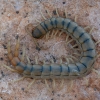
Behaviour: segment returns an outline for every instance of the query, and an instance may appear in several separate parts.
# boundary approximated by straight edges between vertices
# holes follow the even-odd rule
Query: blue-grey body
[[[78,60],[80,61],[75,63],[69,64],[63,64],[65,63],[59,64],[54,63],[50,64],[38,65],[27,65],[22,62],[17,62],[17,67],[19,67],[23,70],[23,74],[27,76],[28,77],[37,78],[35,79],[41,78],[46,79],[51,78],[69,78],[67,79],[73,78],[82,77],[88,74],[93,66],[95,61],[96,55],[95,45],[91,37],[84,29],[79,26],[74,22],[69,19],[65,18],[57,17],[58,18],[54,18],[48,19],[43,22],[42,22],[33,30],[32,35],[35,38],[39,38],[43,36],[49,31],[53,29],[59,29],[64,31],[74,39],[76,40],[76,41],[80,46],[81,51],[82,53],[82,57]]]

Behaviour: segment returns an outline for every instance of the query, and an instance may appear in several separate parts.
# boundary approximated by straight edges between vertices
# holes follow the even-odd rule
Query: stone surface
[[[21,47],[20,48],[20,53],[21,55],[22,51],[23,44],[26,48],[26,56],[27,56],[31,59],[31,63],[34,64],[35,63],[34,58],[38,53],[39,59],[39,61],[48,60],[50,61],[52,59],[59,62],[59,58],[60,58],[67,55],[68,51],[67,51],[69,48],[65,46],[65,34],[60,37],[58,36],[54,38],[49,38],[49,40],[46,40],[45,38],[38,40],[38,42],[41,48],[36,48],[35,44],[33,41],[32,37],[26,33],[25,28],[25,26],[31,23],[35,26],[40,23],[36,23],[36,18],[41,22],[44,20],[40,13],[40,8],[45,18],[49,18],[44,8],[46,8],[50,13],[54,12],[54,11],[57,6],[60,15],[62,16],[63,14],[64,8],[66,9],[68,13],[68,17],[74,20],[75,16],[78,16],[77,23],[83,27],[84,27],[88,26],[96,28],[91,33],[94,40],[96,41],[100,40],[100,1],[98,0],[0,0],[0,53],[0,100],[100,100],[100,68],[99,66],[100,62],[99,57],[96,61],[95,66],[94,65],[95,70],[90,73],[90,74],[83,78],[72,80],[65,80],[63,85],[61,89],[57,87],[59,87],[60,86],[61,80],[57,80],[55,89],[52,92],[48,90],[48,89],[45,84],[44,80],[36,80],[36,81],[28,91],[29,92],[25,92],[25,90],[30,82],[33,80],[29,78],[25,78],[24,80],[17,82],[14,83],[11,81],[19,79],[23,76],[19,74],[12,72],[4,67],[3,68],[3,64],[5,64],[12,67],[9,62],[9,61],[7,57],[7,52],[6,45],[9,40],[11,41],[12,47],[12,51],[14,51],[14,47],[16,42],[16,39],[19,35]],[[48,80],[48,83],[51,88],[52,86],[52,80]],[[96,48],[98,53],[99,51],[100,53],[100,43]]]

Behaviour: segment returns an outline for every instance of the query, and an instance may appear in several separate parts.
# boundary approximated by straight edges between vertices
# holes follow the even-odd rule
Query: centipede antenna
[[[25,46],[23,46],[22,51],[23,52],[21,57],[21,61],[24,61],[25,55]]]
[[[34,83],[35,81],[35,79],[33,79],[33,80],[28,86],[25,90],[26,91],[28,91]]]
[[[63,32],[62,30],[59,34],[59,38]]]
[[[62,88],[64,83],[64,79],[61,80],[60,88]]]
[[[56,12],[58,18],[59,16],[58,9],[56,7]]]
[[[53,79],[53,89],[55,89],[55,79]]]
[[[19,38],[18,38],[16,43],[14,55],[16,57],[18,57],[19,53],[19,46],[20,48]]]
[[[46,20],[46,18],[43,14],[40,8],[40,12],[44,20]]]
[[[4,64],[3,66],[9,70],[13,72],[19,72],[17,70],[13,69],[8,66]]]
[[[22,80],[26,78],[25,76],[22,77],[16,80],[11,81],[11,83],[14,83]]]

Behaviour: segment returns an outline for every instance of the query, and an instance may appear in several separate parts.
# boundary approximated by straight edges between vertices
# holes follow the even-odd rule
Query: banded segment
[[[95,46],[92,40],[90,39],[92,38],[88,38],[87,40],[86,38],[82,44],[83,51],[86,51],[88,49],[92,49],[90,48],[94,49],[95,47]]]
[[[85,30],[79,26],[75,27],[77,28],[74,28],[73,35],[76,39],[79,39],[85,32]]]
[[[80,69],[79,68],[79,67],[74,64],[68,64],[69,71],[69,75],[72,76],[79,76]]]
[[[94,62],[94,58],[90,56],[84,56],[86,57],[83,56],[80,61],[87,69],[91,68]]]

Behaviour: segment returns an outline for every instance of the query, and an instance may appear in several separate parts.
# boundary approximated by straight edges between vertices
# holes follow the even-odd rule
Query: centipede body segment
[[[37,26],[35,28],[32,32],[32,36],[35,38],[39,38],[45,35],[46,35],[46,33],[53,29],[59,29],[65,32],[74,39],[75,39],[78,44],[79,45],[81,50],[82,56],[79,60],[78,62],[70,64],[63,64],[65,63],[60,64],[54,63],[50,64],[46,64],[40,65],[39,64],[33,65],[26,64],[23,62],[17,57],[12,58],[10,55],[11,55],[11,52],[9,50],[8,55],[9,59],[12,65],[16,67],[14,68],[19,71],[24,75],[28,77],[31,77],[37,79],[42,79],[40,78],[47,79],[54,79],[58,78],[62,79],[65,78],[69,79],[73,78],[82,77],[88,74],[93,66],[95,61],[96,55],[95,45],[91,37],[82,27],[78,26],[78,24],[74,22],[67,18],[56,17],[52,17],[52,18],[46,20],[42,22]]]

